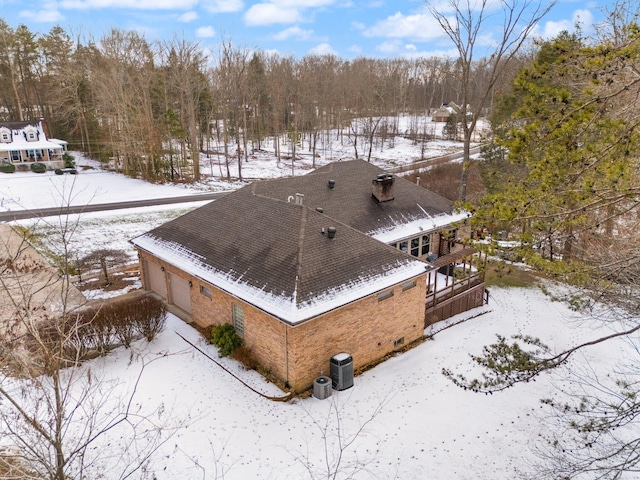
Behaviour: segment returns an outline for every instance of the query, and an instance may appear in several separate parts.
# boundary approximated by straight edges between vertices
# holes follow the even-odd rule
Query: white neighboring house
[[[67,148],[67,142],[55,139],[47,139],[43,124],[43,119],[29,121],[0,122],[0,163],[27,164],[37,162],[44,163],[49,168],[56,168],[63,167],[63,155]]]

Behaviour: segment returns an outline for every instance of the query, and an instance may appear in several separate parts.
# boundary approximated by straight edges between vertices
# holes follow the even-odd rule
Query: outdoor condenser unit
[[[313,386],[313,397],[320,399],[326,399],[332,395],[332,383],[331,378],[323,375],[321,375],[315,379]]]
[[[339,391],[347,389],[353,386],[354,373],[353,360],[352,356],[347,353],[340,353],[333,356],[330,361],[330,372],[333,388]]]

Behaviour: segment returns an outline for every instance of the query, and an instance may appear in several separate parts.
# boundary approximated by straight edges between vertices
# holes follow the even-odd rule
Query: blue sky
[[[1,16],[12,28],[24,23],[33,32],[46,33],[55,25],[60,25],[68,32],[97,40],[112,27],[141,32],[149,41],[178,37],[196,41],[215,52],[222,37],[239,47],[269,51],[301,57],[309,53],[323,54],[330,53],[345,59],[358,57],[389,58],[441,55],[456,56],[450,44],[428,11],[424,0],[127,0],[0,0]],[[601,20],[603,8],[614,0],[586,1],[560,0],[536,28],[536,35],[549,38],[564,30],[573,30],[577,22],[581,24],[586,35],[593,31],[593,24]],[[488,44],[501,23],[500,0],[487,0],[498,7],[489,18],[499,23],[492,25],[488,22],[483,38]]]

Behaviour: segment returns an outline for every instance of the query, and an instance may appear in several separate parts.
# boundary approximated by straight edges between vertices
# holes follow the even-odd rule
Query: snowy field
[[[356,378],[354,387],[321,400],[312,397],[283,403],[265,399],[253,392],[179,337],[177,331],[216,359],[216,349],[204,342],[194,330],[172,315],[164,332],[152,344],[140,343],[134,348],[140,358],[123,349],[91,363],[91,368],[120,383],[113,391],[125,394],[125,386],[141,370],[142,360],[155,360],[146,366],[133,403],[148,413],[159,407],[165,412],[157,418],[168,425],[186,422],[157,454],[149,469],[158,480],[180,480],[222,478],[229,480],[327,478],[327,451],[329,467],[339,469],[338,479],[494,480],[522,478],[536,460],[536,449],[545,447],[545,439],[560,427],[548,408],[539,403],[541,398],[565,399],[558,390],[571,387],[567,379],[571,372],[587,367],[600,376],[606,378],[616,363],[634,352],[623,342],[590,348],[563,368],[530,383],[488,396],[458,389],[440,373],[443,367],[467,374],[472,371],[468,353],[480,353],[482,345],[495,341],[495,334],[534,333],[554,349],[568,347],[603,332],[559,303],[550,301],[539,289],[493,289],[489,306],[454,317],[454,321],[485,313],[435,335],[434,339],[389,360]],[[272,396],[284,394],[252,372],[244,372],[232,360],[222,359],[222,363],[259,391]],[[342,442],[354,440],[337,463],[340,428]],[[111,436],[104,439],[116,455],[118,443]]]
[[[139,342],[131,350],[119,349],[84,366],[108,382],[110,398],[128,398],[137,375],[146,364],[132,402],[141,415],[152,413],[158,424],[168,427],[181,425],[147,464],[130,478],[154,478],[158,480],[223,479],[227,480],[328,478],[327,467],[335,467],[339,436],[342,442],[353,440],[343,452],[335,479],[511,480],[530,470],[545,439],[561,428],[551,411],[540,403],[540,398],[564,398],[560,390],[573,388],[568,379],[574,374],[588,369],[605,380],[614,368],[638,353],[622,340],[586,349],[562,368],[539,379],[487,397],[457,388],[440,373],[444,367],[463,374],[474,374],[468,353],[481,354],[482,346],[495,341],[495,335],[533,334],[557,351],[619,327],[609,324],[606,331],[598,324],[579,317],[562,303],[553,302],[538,289],[492,289],[488,305],[452,319],[468,321],[437,333],[434,339],[391,359],[356,378],[354,387],[324,400],[307,398],[278,403],[256,394],[178,336],[178,332],[216,359],[216,349],[204,343],[199,334],[174,316],[169,316],[166,330],[150,344]],[[238,187],[212,177],[196,187],[152,185],[98,169],[95,164],[78,156],[78,163],[94,167],[75,176],[24,174],[0,175],[0,209],[7,210],[60,205],[61,195],[74,203],[103,202],[180,195],[206,190]],[[89,214],[78,217],[78,230],[73,244],[79,256],[91,249],[114,248],[133,251],[127,240],[198,205],[190,204]],[[114,430],[89,452],[93,470],[86,478],[117,479],[133,448],[125,448],[119,431]],[[224,358],[220,362],[260,392],[274,397],[284,394],[253,371],[245,371],[233,361]],[[243,166],[246,177],[265,178],[283,169],[267,153]],[[397,143],[387,160],[378,159],[374,162],[382,167],[419,157],[414,145]],[[450,151],[456,145],[434,142],[430,157]],[[39,221],[39,229],[54,231],[59,219],[52,217]],[[339,157],[334,146],[331,155],[318,158],[318,166]],[[305,159],[296,165],[295,174],[311,170]],[[351,158],[346,148],[343,158]]]

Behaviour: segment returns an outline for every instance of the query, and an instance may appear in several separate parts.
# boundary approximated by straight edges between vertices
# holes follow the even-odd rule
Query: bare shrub
[[[82,310],[70,315],[63,321],[50,318],[41,324],[28,343],[35,346],[44,341],[50,349],[55,348],[60,357],[71,361],[101,354],[116,346],[122,345],[128,348],[136,339],[144,338],[151,342],[162,330],[166,322],[166,308],[162,301],[150,296],[142,296],[115,301],[98,307]]]

